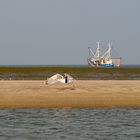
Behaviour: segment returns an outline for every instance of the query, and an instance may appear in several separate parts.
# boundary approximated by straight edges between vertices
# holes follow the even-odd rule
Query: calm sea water
[[[140,140],[140,109],[12,109],[7,109],[5,110],[0,110],[0,140],[64,140],[101,140]]]

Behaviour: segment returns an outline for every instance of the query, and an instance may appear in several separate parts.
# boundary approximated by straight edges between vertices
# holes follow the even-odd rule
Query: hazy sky
[[[87,64],[88,49],[86,48],[90,47],[95,46],[97,41],[105,43],[109,41],[112,42],[113,46],[117,51],[122,56],[124,64],[140,64],[140,0],[0,0],[0,65],[35,64],[55,65],[58,64]]]

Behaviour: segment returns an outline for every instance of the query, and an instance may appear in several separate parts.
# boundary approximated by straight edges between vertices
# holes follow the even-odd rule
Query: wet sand
[[[44,81],[34,80],[19,80],[21,81],[16,80],[2,81],[1,79],[0,84],[0,108],[103,108],[122,107],[127,108],[131,107],[136,108],[140,108],[140,80],[78,80],[76,81],[72,84],[66,84],[58,83],[51,85],[46,85],[45,86]]]

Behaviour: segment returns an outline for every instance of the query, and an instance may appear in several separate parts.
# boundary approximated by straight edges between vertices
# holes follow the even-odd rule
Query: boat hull
[[[100,64],[99,67],[114,67],[114,65],[112,64]]]
[[[107,63],[101,64],[97,64],[99,65],[95,64],[94,63],[91,59],[86,60],[88,61],[88,66],[91,67],[116,67],[112,64],[105,64]]]

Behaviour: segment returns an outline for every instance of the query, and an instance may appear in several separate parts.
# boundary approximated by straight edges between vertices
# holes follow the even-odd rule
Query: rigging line
[[[112,48],[116,54],[120,57],[120,53],[119,55],[118,51],[116,51],[116,50],[112,45]]]

